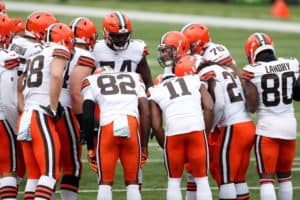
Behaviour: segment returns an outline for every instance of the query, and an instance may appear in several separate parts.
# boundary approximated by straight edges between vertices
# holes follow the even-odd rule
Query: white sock
[[[276,196],[274,186],[274,184],[269,182],[267,183],[261,183],[260,188],[260,200],[276,200]]]
[[[77,192],[76,192],[69,190],[62,189],[61,188],[60,193],[62,200],[76,200],[77,198]]]
[[[278,180],[279,184],[279,200],[292,200],[293,198],[293,188],[292,183],[290,178],[286,179],[280,179]]]
[[[17,181],[16,177],[8,176],[6,177],[2,177],[1,180],[1,189],[3,193],[0,196],[1,199],[10,200],[15,200],[17,196]]]
[[[246,182],[242,182],[244,183],[239,183],[235,184],[235,186],[237,197],[241,197],[239,198],[243,197],[243,199],[247,198],[248,200],[250,196],[249,193],[249,191],[248,186]]]
[[[25,199],[33,199],[34,197],[34,195],[38,181],[38,179],[27,179],[26,185],[25,188],[25,193],[24,195]]]
[[[180,188],[181,178],[168,178],[168,182],[167,195],[167,200],[182,200],[182,196]]]
[[[99,185],[98,191],[97,200],[112,200],[112,187],[109,185]]]
[[[139,191],[139,185],[137,184],[131,184],[126,187],[127,193],[126,192],[127,196],[127,200],[141,200],[141,195]]]
[[[54,192],[56,181],[56,179],[52,178],[53,177],[42,175],[44,176],[41,176],[36,187],[35,196],[35,200],[39,200],[52,199],[53,194]]]
[[[194,178],[197,185],[197,190],[196,195],[197,193],[196,197],[198,197],[195,199],[208,200],[212,200],[212,193],[209,185],[208,178],[209,177],[203,177],[201,178]]]
[[[230,183],[228,184],[222,184],[220,187],[219,198],[222,199],[236,199],[237,197],[237,196],[234,183]]]
[[[186,193],[185,200],[196,200],[196,184],[194,179],[191,173],[187,173],[187,180]]]

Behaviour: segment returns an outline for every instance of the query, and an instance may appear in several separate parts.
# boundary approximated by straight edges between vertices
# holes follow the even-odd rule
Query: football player
[[[271,37],[264,33],[252,33],[245,42],[245,54],[248,60],[249,64],[243,68],[243,76],[247,101],[247,107],[250,112],[257,112],[256,138],[255,145],[255,152],[258,172],[260,179],[260,199],[265,200],[273,200],[277,199],[274,187],[274,180],[276,175],[279,185],[278,199],[293,200],[293,191],[291,175],[291,171],[296,150],[297,123],[293,106],[293,88],[296,84],[299,88],[300,83],[299,72],[299,61],[295,58],[276,58],[275,51]]]
[[[241,82],[239,78],[234,71],[229,67],[215,64],[202,68],[200,71],[201,80],[206,81],[208,85],[208,89],[217,102],[223,101],[223,108],[221,111],[222,115],[215,118],[216,127],[212,133],[210,133],[210,156],[212,157],[211,162],[211,174],[216,181],[219,187],[219,199],[249,199],[249,192],[246,180],[246,175],[250,160],[251,149],[254,144],[255,134],[255,126],[246,108],[246,103]]]
[[[91,53],[92,50],[95,43],[97,34],[96,27],[90,19],[83,17],[77,17],[69,25],[73,32],[75,37],[74,44],[74,48],[72,51],[72,56],[64,75],[64,80],[60,97],[60,101],[64,109],[64,114],[62,118],[56,122],[56,129],[59,133],[60,141],[64,144],[61,148],[61,165],[63,174],[60,185],[62,199],[69,200],[77,199],[77,194],[79,186],[79,181],[82,171],[81,154],[82,148],[79,144],[79,136],[80,138],[79,123],[82,128],[82,120],[81,122],[83,99],[80,92],[81,88],[81,80],[88,76],[95,67],[95,61]]]
[[[8,49],[15,52],[19,55],[21,62],[18,68],[18,85],[17,89],[18,93],[18,109],[20,113],[22,113],[24,104],[22,91],[23,89],[24,71],[26,67],[26,62],[29,57],[37,52],[41,51],[42,47],[42,43],[45,38],[45,30],[49,25],[58,21],[55,16],[50,13],[42,11],[38,11],[30,14],[27,18],[25,24],[24,36],[16,33],[22,32],[22,22],[19,18],[14,18],[14,33],[16,34],[13,38],[10,44]],[[34,180],[28,177],[27,183],[25,191],[24,198],[31,197],[33,196],[34,190],[32,190],[38,182],[38,177]],[[22,152],[18,152],[18,175],[21,179],[25,174],[25,166]],[[32,187],[29,185],[35,185]],[[19,142],[16,143],[19,145]]]
[[[11,40],[13,32],[13,24],[12,20],[6,15],[1,15],[0,19],[0,79],[0,137],[1,139],[0,144],[3,151],[0,155],[0,199],[16,199],[17,195],[17,145],[15,135],[15,124],[17,120],[18,115],[17,108],[17,67],[19,66],[20,60],[18,56],[15,52],[9,51],[6,49],[8,45]]]
[[[24,37],[25,31],[25,24],[23,20],[21,19],[23,18],[16,17],[18,18],[13,18],[14,28],[14,35],[18,35],[19,36]]]
[[[189,42],[190,46],[190,54],[195,55],[200,55],[209,62],[211,62],[220,65],[225,65],[233,69],[238,76],[240,76],[240,71],[236,65],[228,49],[224,45],[215,43],[211,41],[211,39],[208,28],[204,25],[199,23],[191,23],[184,26],[181,31],[187,38]],[[221,93],[217,92],[214,93],[218,96],[214,97],[215,102],[214,115],[214,124],[219,120],[223,112],[222,109],[223,105],[218,103],[223,103]],[[192,191],[195,189],[195,184],[192,177],[188,172],[187,177],[188,175],[187,191],[186,196],[187,200],[195,200],[195,192]],[[213,131],[209,136],[208,142],[209,141],[210,150],[214,148],[213,146],[218,135],[219,134]],[[219,88],[218,82],[215,83],[215,89]],[[215,159],[210,156],[210,160],[212,161]],[[214,167],[210,164],[210,170]]]
[[[102,26],[103,28],[103,35],[104,39],[98,41],[95,45],[93,53],[95,57],[96,61],[98,67],[104,66],[108,66],[112,67],[115,71],[120,72],[128,71],[129,72],[135,72],[140,73],[142,77],[145,84],[147,88],[153,85],[151,76],[151,72],[148,65],[146,57],[149,54],[147,46],[143,40],[133,39],[131,37],[132,31],[132,27],[131,22],[128,16],[121,12],[116,11],[108,13],[104,18]]]
[[[98,74],[89,76],[82,82],[82,93],[84,98],[83,109],[83,129],[87,136],[87,145],[89,162],[94,165],[98,173],[98,200],[105,199],[112,200],[112,188],[115,169],[119,158],[123,168],[128,200],[132,199],[137,200],[141,199],[141,195],[139,191],[139,174],[141,166],[141,153],[148,155],[148,141],[150,125],[150,114],[148,101],[145,92],[145,86],[139,74],[132,72],[115,72],[111,69]],[[96,154],[94,151],[93,133],[94,125],[94,115],[95,103],[97,103],[101,109],[100,116],[100,124],[98,136],[97,149]]]
[[[209,184],[207,175],[208,169],[208,155],[207,140],[205,132],[211,129],[213,104],[212,98],[206,89],[205,84],[201,82],[199,76],[188,75],[180,77],[175,77],[174,74],[168,74],[164,73],[160,83],[154,87],[149,88],[150,97],[149,97],[152,116],[152,127],[161,146],[163,143],[165,165],[167,170],[168,179],[167,200],[181,199],[180,183],[184,167],[188,160],[190,171],[195,178],[197,194],[196,192],[197,199],[212,199],[212,195]],[[162,115],[165,116],[166,129],[164,131]]]
[[[25,190],[26,199],[51,199],[55,188],[56,183],[60,177],[60,152],[61,146],[58,133],[55,128],[55,122],[62,116],[63,108],[59,102],[59,98],[63,84],[64,79],[63,75],[70,57],[70,52],[73,48],[74,35],[71,29],[66,25],[62,23],[53,23],[47,29],[45,33],[45,47],[39,52],[27,59],[27,63],[25,71],[25,81],[23,93],[24,95],[24,111],[20,117],[18,131],[18,138],[21,142],[25,160],[26,167],[28,172],[28,179]]]

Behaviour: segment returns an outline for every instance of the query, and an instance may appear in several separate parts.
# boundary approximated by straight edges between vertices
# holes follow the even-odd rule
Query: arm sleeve
[[[85,100],[83,104],[83,113],[82,120],[84,123],[82,124],[84,133],[85,133],[87,141],[87,148],[88,150],[92,150],[94,148],[93,139],[94,133],[93,135],[94,123],[94,112],[95,104],[93,101],[89,100]]]

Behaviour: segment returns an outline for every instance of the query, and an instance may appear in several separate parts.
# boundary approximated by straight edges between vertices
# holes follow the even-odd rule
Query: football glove
[[[94,151],[92,150],[88,150],[87,156],[90,168],[96,173],[98,173],[97,163],[96,159],[96,155]]]
[[[39,107],[43,108],[47,113],[47,114],[51,116],[54,122],[57,122],[64,114],[64,109],[60,102],[59,101],[58,106],[56,111],[53,111],[50,107],[50,105],[46,106],[48,107],[42,106]]]

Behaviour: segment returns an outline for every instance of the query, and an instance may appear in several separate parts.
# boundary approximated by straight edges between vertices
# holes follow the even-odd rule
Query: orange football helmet
[[[186,55],[189,51],[189,44],[187,39],[183,33],[176,31],[172,31],[165,33],[162,37],[159,45],[158,46],[158,61],[162,67],[170,67],[168,66],[174,67],[176,63],[182,56]]]
[[[3,15],[1,14],[6,14],[6,7],[4,2],[2,1],[0,1],[0,14]]]
[[[36,39],[43,40],[41,41],[45,40],[45,31],[48,27],[50,25],[58,22],[57,18],[53,15],[51,13],[42,11],[37,11],[39,12],[34,12],[29,16],[27,18],[25,25],[25,36],[30,37]]]
[[[54,42],[62,45],[66,47],[71,51],[73,48],[74,36],[73,32],[70,27],[65,24],[61,23],[53,23],[55,24],[51,24],[46,30],[46,42]]]
[[[199,67],[208,62],[201,56],[197,55],[187,55],[183,57],[176,63],[174,71],[176,76],[180,77],[186,75],[192,75],[197,73]]]
[[[90,50],[92,50],[96,41],[97,37],[97,32],[95,24],[89,19],[85,17],[79,17],[75,19],[70,23],[70,28],[71,28],[74,34],[75,38],[75,43],[82,44],[86,44],[88,45]]]
[[[114,50],[123,50],[127,48],[129,44],[131,38],[131,34],[132,28],[131,23],[128,17],[124,14],[118,11],[114,12],[112,12],[108,14],[104,17],[103,24],[103,35],[105,40],[108,45],[108,46]]]
[[[274,53],[275,53],[275,49],[274,48],[272,39],[267,34],[263,33],[253,33],[253,34],[249,36],[245,44],[245,53],[249,63],[252,64],[256,61],[256,56],[261,52],[265,50],[270,50]]]
[[[12,37],[13,29],[13,23],[11,18],[10,18],[6,15],[0,15],[0,41],[4,46],[4,48],[7,48],[9,45]]]
[[[184,26],[181,30],[181,31],[187,38],[189,42],[190,46],[190,50],[192,54],[201,54],[204,47],[205,48],[207,44],[211,40],[208,29],[207,27],[201,24],[195,24],[191,23],[193,24],[188,24]]]
[[[13,20],[14,30],[13,32],[16,34],[20,34],[22,35],[24,33],[25,29],[25,25],[24,21],[20,18],[19,17],[11,19]]]

